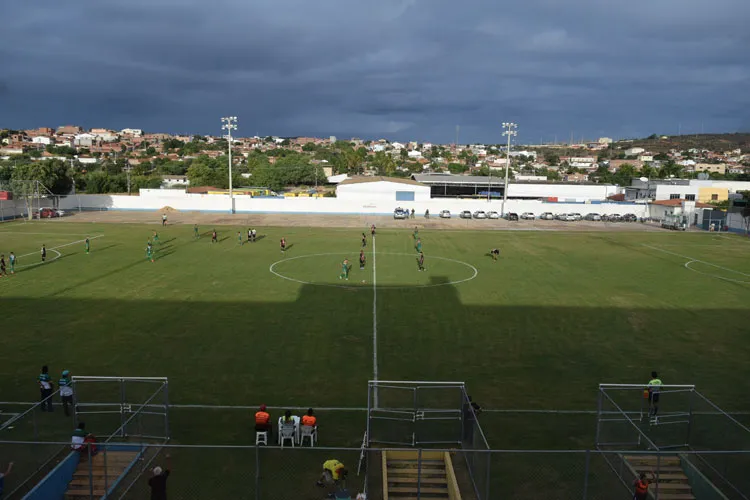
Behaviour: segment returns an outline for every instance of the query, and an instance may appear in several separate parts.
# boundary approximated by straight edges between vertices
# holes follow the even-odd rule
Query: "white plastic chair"
[[[300,445],[304,447],[305,438],[309,438],[311,447],[314,447],[314,442],[317,442],[318,437],[317,430],[317,426],[302,425],[300,431],[301,432],[300,437]]]
[[[280,429],[280,433],[281,447],[283,448],[286,440],[290,441],[293,448],[295,445],[295,428],[294,424],[283,424]]]
[[[255,441],[256,446],[260,444],[267,445],[268,436],[268,432],[266,431],[256,431],[256,443]]]

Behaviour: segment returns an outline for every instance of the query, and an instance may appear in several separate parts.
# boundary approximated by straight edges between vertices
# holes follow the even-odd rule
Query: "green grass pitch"
[[[484,408],[595,410],[598,382],[644,383],[656,369],[665,383],[694,384],[726,410],[750,410],[750,341],[750,242],[739,237],[692,233],[420,231],[427,271],[419,272],[412,230],[378,230],[375,256],[368,229],[258,228],[259,241],[237,245],[237,231],[245,238],[248,227],[217,226],[219,243],[211,243],[209,226],[200,226],[201,238],[194,238],[192,225],[89,224],[54,222],[0,224],[0,253],[19,255],[15,275],[0,278],[0,374],[3,401],[34,401],[38,396],[35,379],[41,365],[49,364],[54,379],[64,367],[79,375],[168,376],[172,403],[191,404],[350,407],[367,406],[367,381],[373,378],[375,345],[380,380],[461,380]],[[593,445],[594,417],[513,417],[485,412],[481,421],[493,448],[584,448]],[[176,443],[252,444],[251,411],[182,409],[172,411],[172,434]],[[364,412],[320,412],[323,445],[359,446],[365,425]],[[154,263],[147,261],[144,247],[155,229],[159,234]],[[361,231],[367,231],[366,267],[360,271]],[[348,282],[339,278],[344,257],[352,264]],[[48,250],[47,262],[40,265],[39,249],[44,242]],[[42,415],[55,429],[63,416]],[[494,246],[502,250],[497,263],[487,254]],[[91,254],[85,255],[82,239],[91,237]],[[289,248],[282,254],[278,242],[285,236]]]

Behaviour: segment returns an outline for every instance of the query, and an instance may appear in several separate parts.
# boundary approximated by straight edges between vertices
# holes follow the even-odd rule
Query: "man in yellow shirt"
[[[343,463],[335,459],[329,459],[323,463],[323,472],[320,478],[316,483],[317,486],[323,487],[326,485],[337,485],[342,481],[346,479],[348,472]]]

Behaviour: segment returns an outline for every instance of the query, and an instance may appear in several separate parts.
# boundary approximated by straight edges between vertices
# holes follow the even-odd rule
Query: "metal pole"
[[[501,216],[505,216],[505,207],[507,199],[508,187],[508,183],[510,163],[510,152],[511,136],[517,135],[517,133],[514,129],[518,126],[514,123],[508,122],[504,122],[502,125],[505,130],[502,135],[507,135],[508,138],[506,154],[506,165],[504,186],[503,199],[501,211]]]
[[[261,448],[257,445],[255,446],[256,458],[255,483],[255,499],[260,500],[260,454],[259,449]]]
[[[583,497],[582,495],[583,500],[586,500],[587,496],[589,472],[590,464],[590,450],[586,450],[585,461],[585,472],[583,490]]]
[[[125,428],[124,430],[125,422],[125,417],[124,410],[126,402],[126,398],[125,385],[124,379],[120,379],[121,399],[120,414],[121,416],[120,435],[123,436],[125,435]]]
[[[596,429],[595,444],[598,450],[600,441],[601,419],[602,405],[603,401],[602,394],[602,389],[600,388],[598,393],[597,402],[597,424]]]
[[[170,439],[169,415],[169,393],[168,382],[164,382],[164,402],[165,406],[164,410],[165,430],[165,435],[166,439]]]

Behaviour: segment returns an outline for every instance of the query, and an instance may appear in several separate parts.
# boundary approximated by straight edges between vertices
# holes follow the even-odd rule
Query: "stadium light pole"
[[[505,129],[503,135],[507,137],[506,163],[504,187],[503,199],[501,211],[501,216],[505,216],[505,205],[507,200],[508,182],[510,163],[510,155],[511,137],[517,135],[517,124],[510,122],[505,122],[501,125]]]
[[[233,189],[232,176],[232,131],[237,129],[237,116],[221,117],[222,125],[222,129],[227,131],[228,147],[228,155],[229,163],[228,167],[229,177],[229,191],[231,206],[231,212],[234,213]]]

